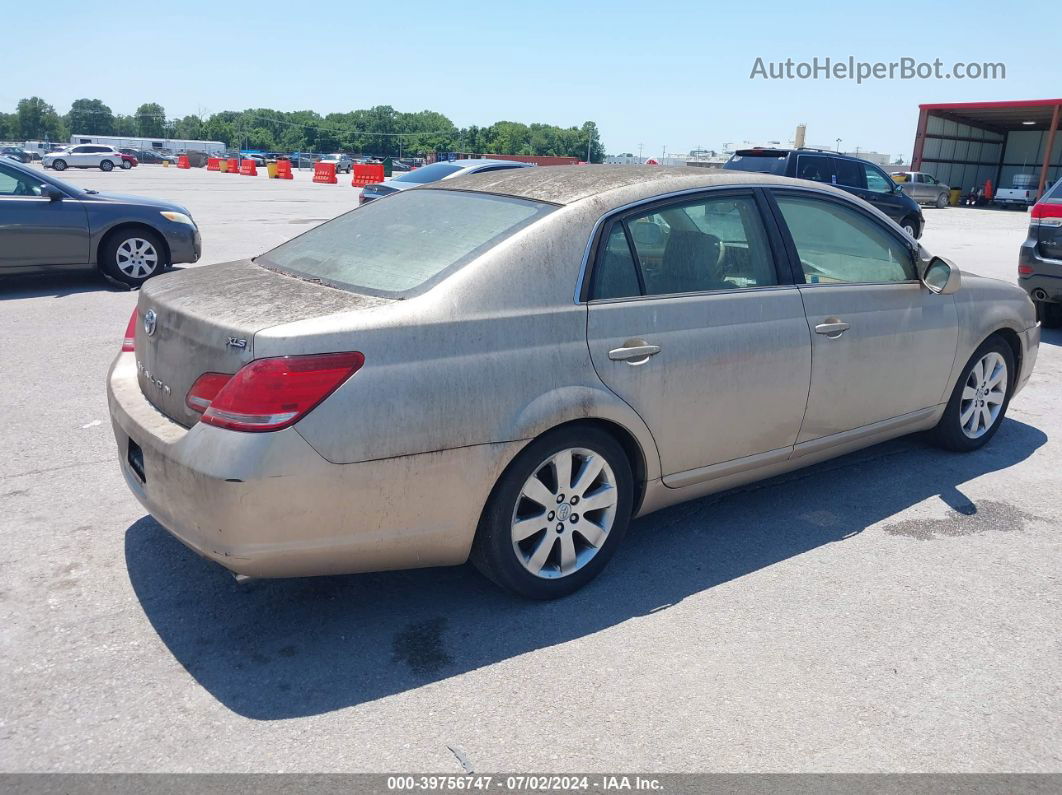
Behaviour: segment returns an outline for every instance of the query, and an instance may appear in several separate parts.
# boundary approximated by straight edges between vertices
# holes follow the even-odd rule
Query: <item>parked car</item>
[[[327,155],[322,158],[318,162],[334,164],[336,173],[351,173],[354,160],[350,155],[341,153],[336,153]]]
[[[359,194],[359,204],[364,204],[380,197],[400,191],[441,180],[450,179],[471,174],[509,170],[519,168],[533,167],[533,164],[512,161],[487,159],[470,159],[466,160],[439,162],[387,179],[382,182],[366,185]]]
[[[903,192],[920,204],[934,206],[941,209],[949,206],[950,198],[950,186],[940,182],[933,176],[924,172],[893,172],[891,176]]]
[[[135,155],[123,152],[119,152],[122,159],[122,168],[127,170],[138,165],[139,162]]]
[[[62,171],[69,167],[76,168],[98,168],[104,171],[110,171],[122,165],[122,156],[117,150],[110,146],[93,144],[71,146],[59,151],[49,153],[42,158],[43,168],[51,168],[57,171]]]
[[[0,156],[23,163],[28,163],[32,161],[32,155],[19,147],[9,146],[0,147]]]
[[[518,169],[443,180],[356,208],[255,258],[174,273],[144,286],[109,375],[108,396],[120,467],[131,490],[164,527],[200,554],[243,576],[282,577],[473,563],[493,581],[525,597],[552,598],[572,592],[599,573],[621,542],[632,516],[797,468],[904,434],[927,430],[948,450],[977,450],[998,430],[1010,400],[1029,380],[1040,340],[1033,305],[1017,286],[962,273],[950,261],[932,256],[872,206],[841,190],[764,175],[618,166]]]
[[[1055,328],[1062,326],[1062,179],[1059,179],[1031,209],[1028,236],[1021,246],[1019,255],[1018,282],[1029,294],[1036,304],[1038,315],[1044,326]]]
[[[904,192],[882,169],[868,161],[823,150],[806,149],[752,148],[738,151],[723,165],[724,169],[766,173],[832,184],[868,202],[887,215],[915,239],[920,238],[924,228],[924,219],[918,203]]]
[[[0,227],[0,273],[9,274],[72,268],[95,268],[113,279],[135,287],[172,264],[197,261],[201,253],[200,233],[186,208],[170,202],[142,197],[112,195],[76,187],[31,167],[3,160],[0,164],[0,206],[4,220]]]
[[[992,198],[992,203],[1003,208],[1013,208],[1024,209],[1034,206],[1037,202],[1038,188],[1038,177],[1034,174],[1015,174],[1012,179],[1011,186],[1007,188],[998,188]]]
[[[407,172],[413,170],[413,167],[407,163],[401,160],[392,160],[392,172]]]

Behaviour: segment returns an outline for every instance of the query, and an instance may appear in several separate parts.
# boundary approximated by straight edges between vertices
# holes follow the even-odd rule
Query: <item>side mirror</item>
[[[944,295],[952,294],[958,291],[961,285],[961,277],[959,269],[951,262],[941,257],[934,257],[929,264],[922,278],[922,283],[933,293]]]
[[[58,201],[64,198],[63,193],[53,186],[48,184],[41,184],[41,196],[49,199],[52,201]]]

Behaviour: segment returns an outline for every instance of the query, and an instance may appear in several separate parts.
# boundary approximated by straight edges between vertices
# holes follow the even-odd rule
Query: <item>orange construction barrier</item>
[[[227,173],[239,173],[239,161],[234,158],[230,158],[225,161],[227,164]]]
[[[187,155],[179,155],[178,158],[176,167],[182,169],[190,169],[190,164]]]
[[[245,159],[241,161],[240,173],[243,175],[252,176],[257,176],[256,161],[249,159]]]
[[[382,164],[358,164],[353,166],[353,175],[351,184],[355,187],[364,187],[365,185],[383,182],[385,178],[384,167]]]
[[[207,167],[206,167],[208,171],[220,171],[220,165],[221,161],[220,158],[214,157],[210,157],[207,161]]]
[[[275,178],[280,179],[293,179],[293,175],[291,169],[291,164],[289,160],[283,159],[279,159],[276,163],[276,171]]]
[[[328,163],[318,162],[314,164],[314,171],[313,182],[324,184],[339,184],[335,174],[335,163]]]

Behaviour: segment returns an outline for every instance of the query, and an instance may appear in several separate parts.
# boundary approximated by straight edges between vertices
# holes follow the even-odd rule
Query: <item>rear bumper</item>
[[[515,443],[492,444],[353,464],[332,464],[321,457],[293,427],[272,433],[238,433],[200,424],[187,429],[158,412],[144,397],[137,382],[135,354],[123,353],[115,360],[108,377],[108,399],[121,469],[130,489],[147,511],[186,546],[236,573],[257,577],[305,576],[459,564],[467,559],[479,517],[493,483],[513,453]],[[141,449],[143,480],[130,463],[130,441]]]
[[[1019,264],[1031,268],[1033,273],[1027,276],[1019,275],[1018,284],[1031,295],[1041,289],[1046,296],[1046,300],[1053,301],[1062,301],[1062,260],[1043,258],[1038,251],[1038,242],[1034,239],[1029,239],[1022,244],[1019,253]]]

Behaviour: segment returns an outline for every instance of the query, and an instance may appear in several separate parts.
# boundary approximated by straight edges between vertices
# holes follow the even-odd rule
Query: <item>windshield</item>
[[[420,168],[395,178],[395,181],[424,184],[440,180],[456,172],[461,170],[464,166],[448,163],[437,163]]]
[[[435,190],[414,190],[396,193],[383,200],[371,202],[319,226],[257,258],[256,262],[297,276],[374,295],[405,297],[471,260],[554,209],[553,205],[520,199],[478,193]]]

